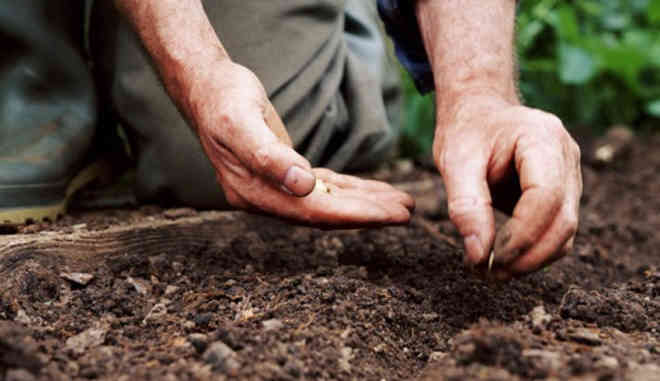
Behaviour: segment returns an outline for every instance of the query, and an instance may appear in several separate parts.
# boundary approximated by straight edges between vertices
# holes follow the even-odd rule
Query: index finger
[[[566,188],[567,192],[561,209],[552,224],[538,243],[523,256],[519,258],[508,266],[507,270],[513,274],[518,275],[528,273],[534,271],[559,259],[570,252],[572,245],[578,226],[580,200],[582,192],[582,180],[579,157],[579,152],[573,164],[569,168]],[[568,158],[571,157],[569,152]]]
[[[512,216],[496,235],[494,248],[495,252],[495,264],[501,264],[509,263],[524,253],[538,241],[554,220],[562,205],[563,195],[562,184],[566,170],[560,154],[563,151],[550,141],[542,141],[534,136],[520,138],[516,146],[515,155],[516,168],[519,175],[522,195],[515,207]]]

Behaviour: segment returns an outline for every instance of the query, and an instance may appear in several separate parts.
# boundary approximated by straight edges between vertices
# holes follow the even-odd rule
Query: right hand
[[[260,81],[249,69],[227,60],[222,60],[209,71],[200,73],[195,84],[186,95],[188,108],[203,147],[216,171],[217,179],[222,188],[229,203],[236,208],[278,216],[303,224],[328,228],[349,228],[408,223],[414,202],[410,196],[382,182],[363,180],[356,177],[337,174],[327,169],[312,169],[310,163],[293,149],[291,141],[281,120],[270,102]],[[317,177],[324,182],[329,192],[323,191],[316,187]]]
[[[438,114],[434,155],[447,189],[449,215],[464,238],[466,263],[486,273],[491,250],[494,250],[493,278],[504,280],[534,272],[556,261],[571,252],[578,225],[580,198],[582,194],[582,179],[580,165],[580,149],[557,117],[542,111],[528,108],[482,91],[453,99],[454,103]],[[512,216],[496,235],[493,205]]]

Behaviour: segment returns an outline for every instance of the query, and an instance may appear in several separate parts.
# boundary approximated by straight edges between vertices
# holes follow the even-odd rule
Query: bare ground
[[[419,199],[419,211],[411,226],[373,230],[328,232],[286,225],[280,221],[238,213],[200,212],[185,209],[167,210],[151,207],[77,212],[55,223],[1,229],[6,235],[0,237],[0,380],[57,380],[80,379],[127,380],[220,380],[232,378],[251,380],[409,380],[519,380],[534,379],[603,380],[660,380],[660,150],[660,137],[637,142],[629,156],[611,168],[596,170],[586,165],[582,221],[574,254],[543,272],[506,284],[490,283],[472,276],[463,266],[460,242],[447,217],[436,175],[404,165],[376,174],[414,190]]]

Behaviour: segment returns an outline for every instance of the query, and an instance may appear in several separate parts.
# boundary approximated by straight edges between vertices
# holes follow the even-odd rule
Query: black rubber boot
[[[21,223],[31,220],[54,219],[65,211],[68,200],[75,191],[96,177],[101,169],[98,163],[91,164],[90,149],[94,138],[97,115],[93,83],[82,53],[84,1],[58,0],[24,0],[20,2],[0,2],[0,45],[4,48],[0,58],[0,223]]]

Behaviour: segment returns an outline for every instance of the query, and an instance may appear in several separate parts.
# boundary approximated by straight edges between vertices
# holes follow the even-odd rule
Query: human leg
[[[4,48],[0,59],[0,222],[22,223],[26,220],[54,219],[65,211],[68,200],[75,191],[97,175],[99,168],[89,164],[90,149],[94,135],[97,115],[93,84],[82,54],[82,1],[52,0],[27,0],[20,2],[0,2],[0,45]]]
[[[341,165],[343,170],[365,170],[372,169],[393,156],[399,133],[399,125],[401,101],[401,94],[399,74],[392,55],[388,53],[385,35],[381,27],[375,2],[359,0],[347,0],[345,7],[345,19],[344,33],[348,53],[341,94],[346,101],[349,122],[355,131],[351,138],[346,141],[335,156],[335,166]]]

